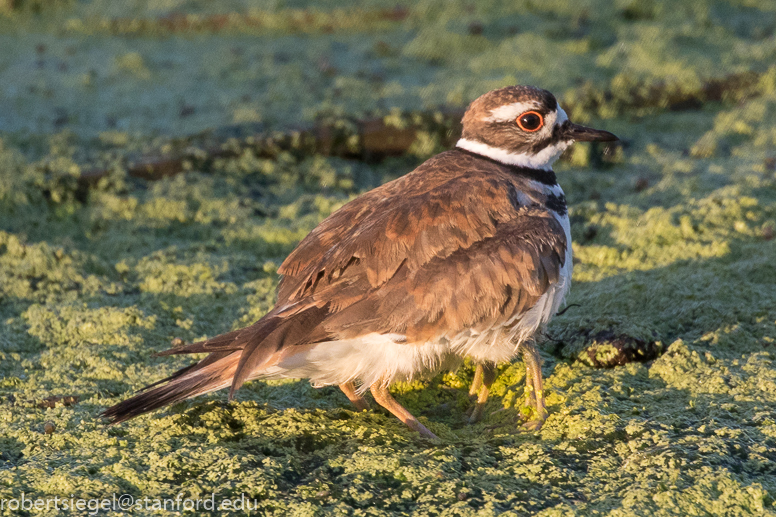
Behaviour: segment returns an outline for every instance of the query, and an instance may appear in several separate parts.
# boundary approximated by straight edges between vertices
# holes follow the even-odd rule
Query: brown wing
[[[466,248],[460,248],[445,257],[436,257],[414,270],[404,263],[390,280],[341,310],[328,316],[322,323],[328,334],[344,339],[373,332],[405,335],[408,342],[423,342],[444,337],[450,338],[467,329],[482,331],[503,325],[515,315],[530,309],[552,284],[558,281],[565,255],[566,241],[563,229],[554,217],[545,210],[537,208],[526,208],[519,211],[515,219],[498,225],[494,235],[481,240]],[[334,286],[320,290],[316,297],[327,298]]]
[[[287,258],[278,270],[283,277],[278,289],[278,304],[292,302],[313,294],[326,285],[334,284],[350,268],[358,263],[371,288],[378,287],[393,277],[403,263],[411,270],[416,270],[433,258],[447,256],[495,234],[497,225],[515,217],[516,207],[510,193],[514,186],[509,173],[495,165],[456,151],[450,151],[436,156],[405,176],[371,191],[344,206],[316,227]]]

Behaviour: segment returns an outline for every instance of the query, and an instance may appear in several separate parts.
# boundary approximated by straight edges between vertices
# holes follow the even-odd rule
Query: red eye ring
[[[539,131],[544,125],[544,118],[538,111],[527,111],[517,117],[516,122],[519,128],[524,131],[529,133]],[[535,125],[537,116],[538,118],[538,125]],[[523,120],[526,118],[527,116],[527,120]]]

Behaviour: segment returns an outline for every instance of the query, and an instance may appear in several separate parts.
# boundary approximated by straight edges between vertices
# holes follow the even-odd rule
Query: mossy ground
[[[152,497],[251,497],[267,515],[776,515],[776,37],[776,5],[772,2],[509,2],[409,2],[386,11],[382,3],[315,2],[268,5],[250,2],[0,2],[0,319],[0,500],[22,495],[99,498],[113,493]],[[153,358],[176,337],[188,341],[249,324],[272,307],[278,264],[310,229],[349,198],[412,169],[433,145],[405,157],[372,163],[288,152],[271,161],[245,153],[162,181],[148,182],[126,177],[126,159],[149,149],[165,151],[174,137],[231,124],[263,123],[276,130],[325,116],[350,116],[443,106],[459,107],[491,87],[528,82],[551,89],[569,104],[596,89],[603,93],[594,110],[579,102],[571,117],[609,129],[626,141],[617,155],[601,164],[589,147],[579,146],[555,167],[570,202],[576,263],[569,311],[553,320],[542,348],[550,417],[537,434],[518,432],[524,381],[523,364],[503,365],[482,424],[465,424],[472,368],[395,388],[396,397],[442,439],[437,443],[421,439],[382,410],[356,414],[336,388],[313,389],[304,381],[248,383],[228,405],[223,392],[203,397],[110,428],[97,416],[101,410],[189,362],[187,358]],[[748,71],[759,74],[754,88],[681,111],[631,105],[626,97],[643,85],[691,91],[708,79]],[[586,337],[603,330],[658,343],[664,353],[654,361],[595,370],[585,359]],[[85,194],[75,179],[81,171],[107,167],[112,173]]]

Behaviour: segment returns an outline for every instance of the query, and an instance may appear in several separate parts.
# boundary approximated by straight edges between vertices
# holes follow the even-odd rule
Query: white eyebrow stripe
[[[513,121],[521,114],[527,111],[539,109],[539,104],[534,101],[529,102],[518,102],[498,107],[490,111],[490,116],[484,118],[484,121],[491,122],[502,122]]]
[[[539,109],[538,103],[532,102],[519,102],[492,109],[489,116],[483,119],[488,122],[506,122],[515,120],[521,114],[527,111]],[[568,115],[558,103],[556,111],[556,117],[555,124],[559,125],[569,120]]]

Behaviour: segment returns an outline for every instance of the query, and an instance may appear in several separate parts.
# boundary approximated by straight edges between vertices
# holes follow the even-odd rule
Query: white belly
[[[257,377],[270,378],[309,378],[314,386],[338,385],[347,382],[356,381],[361,383],[359,391],[365,391],[373,384],[378,382],[387,383],[398,381],[406,381],[433,374],[444,369],[453,370],[459,366],[463,359],[453,354],[448,343],[432,343],[412,344],[393,341],[404,336],[383,335],[374,333],[354,339],[320,343],[307,351],[290,356],[276,365],[261,372]]]

